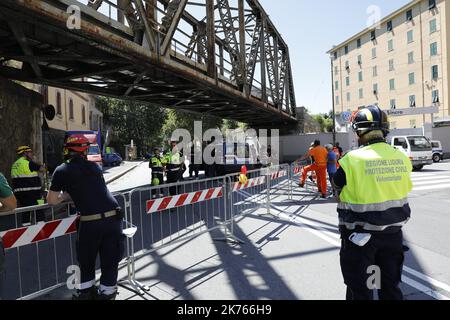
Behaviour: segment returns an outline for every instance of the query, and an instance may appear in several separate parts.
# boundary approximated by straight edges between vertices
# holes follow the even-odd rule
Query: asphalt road
[[[257,194],[261,191],[256,188],[233,193],[233,213],[244,212],[246,216],[238,217],[233,233],[245,243],[232,245],[213,240],[224,236],[223,230],[216,230],[200,235],[194,239],[186,239],[139,257],[136,262],[137,278],[152,289],[142,297],[122,287],[118,299],[144,299],[149,300],[164,299],[218,299],[222,300],[273,299],[309,300],[313,299],[342,300],[345,296],[345,289],[339,267],[339,235],[337,229],[336,203],[331,200],[319,200],[314,193],[295,187],[292,200],[288,199],[287,183],[283,182],[273,190],[269,216],[266,207],[259,208],[265,201],[265,197]],[[414,189],[410,196],[413,217],[404,229],[405,243],[411,249],[406,255],[402,288],[408,300],[450,299],[450,245],[448,238],[450,227],[450,161],[426,167],[422,172],[413,172]],[[160,243],[176,239],[177,234],[182,236],[188,234],[175,229],[175,238],[170,237],[166,227],[169,223],[197,232],[204,231],[213,219],[223,219],[223,204],[219,202],[199,204],[192,208],[163,213],[149,218],[144,217],[145,237],[138,236],[135,243],[139,249],[142,243],[146,247],[154,240]],[[146,164],[114,183],[114,188],[125,189],[147,183],[150,174]],[[68,299],[71,293],[64,288],[47,295],[43,299]],[[149,228],[158,229],[162,230],[154,233],[155,239],[149,239]],[[126,267],[121,267],[120,278],[126,278]],[[184,223],[178,223],[186,217],[197,218]],[[141,201],[138,196],[132,202]]]

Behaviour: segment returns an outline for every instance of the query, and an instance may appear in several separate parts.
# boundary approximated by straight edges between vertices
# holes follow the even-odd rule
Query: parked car
[[[440,161],[444,160],[444,154],[441,142],[439,141],[431,141],[432,147],[433,156],[433,160],[435,163],[439,163]]]
[[[111,153],[109,154],[104,154],[103,157],[103,164],[105,167],[109,167],[120,166],[120,165],[123,161],[122,157],[117,153]]]
[[[430,141],[426,137],[422,136],[394,136],[391,141],[391,145],[405,153],[410,159],[413,165],[414,170],[418,171],[422,170],[425,165],[430,165],[433,163],[432,156],[432,147]]]

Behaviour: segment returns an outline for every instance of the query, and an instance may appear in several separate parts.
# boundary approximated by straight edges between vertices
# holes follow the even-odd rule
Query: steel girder
[[[71,38],[86,42],[82,50],[77,52],[81,45],[75,49],[69,40],[67,46],[77,59],[84,61],[78,65],[71,62],[72,57],[66,51],[64,59],[56,59],[51,63],[45,57],[47,52],[40,52],[30,43],[21,42],[9,52],[6,48],[8,38],[0,44],[0,59],[13,56],[25,63],[24,74],[30,77],[44,78],[48,75],[52,75],[53,79],[44,79],[50,84],[56,85],[57,81],[72,81],[80,76],[89,77],[104,82],[104,87],[99,87],[98,92],[106,94],[110,87],[112,96],[121,96],[129,98],[150,96],[157,94],[146,87],[151,77],[146,67],[133,66],[125,76],[123,71],[101,73],[101,69],[107,67],[113,70],[127,67],[129,60],[123,61],[132,46],[126,43],[131,40],[151,56],[160,57],[147,63],[152,64],[164,59],[165,63],[178,63],[189,74],[203,74],[202,78],[214,81],[218,87],[241,93],[228,95],[233,105],[238,105],[237,100],[247,99],[256,99],[264,106],[274,109],[274,115],[285,121],[295,121],[295,95],[288,47],[262,7],[257,0],[202,0],[191,3],[185,0],[90,0],[87,7],[80,4],[83,18],[88,18],[90,23],[96,27],[89,38],[82,39],[83,35],[76,31],[69,34]],[[5,0],[1,3],[16,3],[12,6],[27,8],[31,13],[35,6],[41,10],[56,10],[77,2],[76,0]],[[113,43],[95,44],[97,36],[102,36],[102,29],[122,39]],[[191,100],[196,100],[192,105],[200,105],[196,95],[191,99],[187,94],[171,105],[186,107]],[[102,64],[95,49],[93,55],[85,54],[91,44],[107,53]],[[95,88],[89,83],[79,83],[74,88],[92,92]],[[107,17],[104,8],[110,5],[115,2],[114,10],[118,11],[113,16]],[[55,54],[62,45],[57,43],[52,43],[55,49],[46,55]],[[108,48],[113,44],[127,49],[122,52]],[[21,38],[19,28],[13,27],[17,39]],[[53,42],[42,35],[42,44]],[[64,83],[60,86],[68,86],[73,84]],[[4,70],[7,75],[12,70]],[[230,111],[220,113],[229,115]],[[61,72],[65,67],[68,72]]]

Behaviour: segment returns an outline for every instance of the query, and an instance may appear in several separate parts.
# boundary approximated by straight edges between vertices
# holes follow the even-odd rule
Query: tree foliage
[[[161,129],[162,123],[164,123],[166,116],[166,111],[162,108],[139,102],[122,100],[107,98],[100,98],[98,103],[99,109],[103,112],[105,124],[112,129],[111,136],[111,145],[118,151],[122,153],[125,145],[130,144],[131,140],[138,146],[138,155],[145,151],[151,146],[162,144]]]

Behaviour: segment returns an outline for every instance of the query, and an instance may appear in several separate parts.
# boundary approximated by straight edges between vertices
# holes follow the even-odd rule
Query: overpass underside
[[[193,4],[185,0],[93,0],[89,1],[59,0],[1,0],[0,5],[0,76],[12,79],[101,95],[146,102],[152,105],[221,117],[248,123],[254,127],[280,128],[295,127],[297,121],[295,113],[295,97],[288,48],[257,0],[204,0]],[[238,5],[233,7],[232,1]]]

